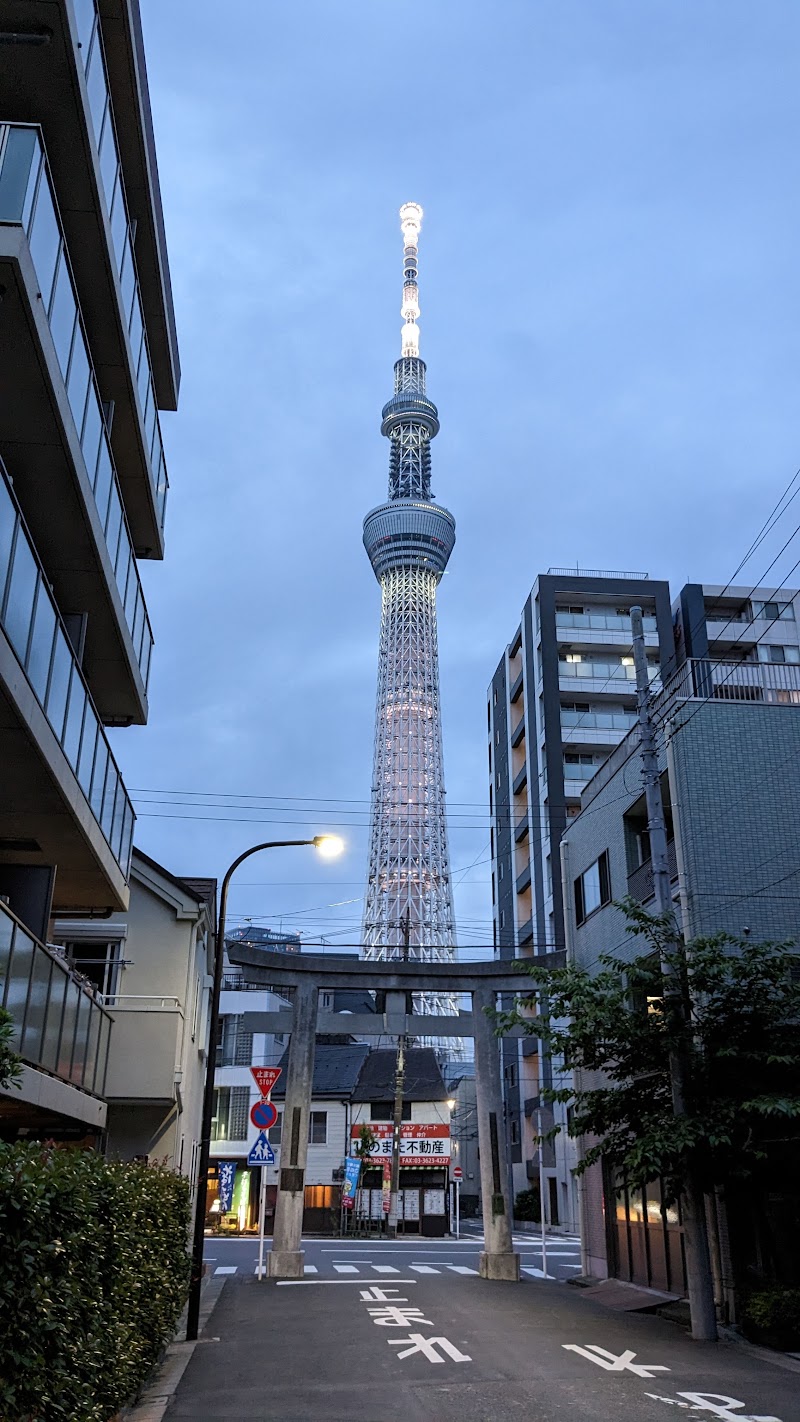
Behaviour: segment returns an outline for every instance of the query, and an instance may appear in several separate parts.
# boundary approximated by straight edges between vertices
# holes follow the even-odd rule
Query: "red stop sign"
[[[463,1178],[463,1172],[462,1167],[458,1166],[453,1168],[452,1175],[454,1180],[459,1181]]]

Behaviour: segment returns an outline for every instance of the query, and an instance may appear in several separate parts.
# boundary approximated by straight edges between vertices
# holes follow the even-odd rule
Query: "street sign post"
[[[248,1166],[261,1166],[272,1165],[276,1162],[274,1152],[264,1131],[262,1131],[250,1149],[248,1157]]]
[[[251,1066],[250,1070],[263,1100],[268,1098],[281,1073],[282,1068],[278,1067]]]
[[[278,1117],[277,1109],[271,1101],[263,1100],[254,1104],[250,1113],[251,1123],[260,1131],[267,1131],[276,1124]]]
[[[460,1237],[460,1186],[463,1175],[463,1170],[459,1165],[452,1169],[452,1174],[454,1182],[455,1204],[455,1235],[457,1241]]]
[[[248,1157],[248,1166],[261,1166],[259,1217],[259,1242],[258,1279],[261,1280],[263,1276],[263,1268],[265,1232],[267,1166],[275,1164],[275,1154],[263,1129],[251,1148]]]

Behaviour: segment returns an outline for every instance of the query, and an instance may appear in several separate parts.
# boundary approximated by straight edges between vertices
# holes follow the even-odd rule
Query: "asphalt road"
[[[754,1357],[736,1345],[695,1344],[677,1324],[641,1314],[619,1314],[584,1297],[582,1291],[526,1276],[521,1284],[490,1283],[471,1275],[404,1272],[383,1277],[320,1273],[299,1281],[260,1281],[238,1268],[229,1278],[166,1412],[166,1418],[210,1422],[454,1422],[668,1422],[678,1411],[693,1422],[800,1422],[800,1375]]]
[[[409,1271],[418,1274],[423,1269],[432,1275],[468,1277],[478,1271],[478,1258],[483,1246],[483,1231],[472,1229],[464,1233],[458,1242],[452,1239],[401,1238],[396,1241],[359,1241],[331,1239],[307,1239],[303,1241],[308,1276],[332,1277],[356,1276],[376,1280]],[[209,1273],[234,1272],[238,1276],[253,1275],[257,1267],[258,1239],[209,1237],[206,1241],[205,1258]],[[577,1239],[553,1235],[547,1239],[547,1278],[562,1282],[580,1272],[580,1245]],[[515,1236],[514,1243],[520,1254],[522,1271],[530,1277],[543,1278],[541,1244],[538,1238],[526,1234]]]

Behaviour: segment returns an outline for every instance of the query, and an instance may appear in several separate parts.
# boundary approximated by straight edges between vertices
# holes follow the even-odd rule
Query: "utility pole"
[[[650,685],[644,638],[642,608],[632,607],[631,618],[642,770],[646,802],[656,910],[668,926],[661,962],[665,1012],[676,1044],[670,1051],[669,1064],[674,1117],[685,1117],[689,1067],[688,1041],[689,1025],[676,955],[684,952],[684,942],[675,920],[669,872],[666,828],[656,747],[655,729],[652,718]],[[696,1180],[691,1177],[685,1181],[681,1197],[692,1335],[695,1339],[715,1341],[718,1337],[704,1194]]]
[[[395,1092],[393,1122],[390,1194],[390,1206],[388,1224],[388,1232],[390,1237],[396,1238],[398,1233],[399,1173],[400,1165],[400,1151],[404,1089],[406,1038],[403,1034],[398,1039],[395,1076]],[[410,912],[408,908],[400,926],[403,938],[402,953],[402,961],[408,961],[410,932]]]

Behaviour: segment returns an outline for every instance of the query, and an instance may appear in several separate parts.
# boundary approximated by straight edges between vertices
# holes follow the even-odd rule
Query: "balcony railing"
[[[96,1096],[104,1096],[110,1031],[112,1020],[91,984],[70,968],[59,955],[36,939],[4,904],[0,901],[0,1002],[10,1013],[14,1028],[13,1046],[25,1063],[44,1070]]]
[[[0,460],[0,626],[5,633],[120,868],[127,880],[134,822],[134,812],[78,662],[23,519],[4,468]]]
[[[609,630],[620,633],[625,641],[631,641],[630,614],[593,612],[585,613],[572,613],[556,609],[556,626],[565,628]],[[657,632],[657,622],[655,617],[645,615],[642,620],[644,632]]]
[[[109,441],[103,409],[46,160],[38,129],[31,127],[0,125],[0,224],[21,225],[26,234],[38,282],[42,308],[47,318],[105,540],[142,680],[147,686],[153,639]]]
[[[636,723],[636,712],[571,711],[561,708],[561,722],[562,732],[568,733],[574,729],[589,729],[608,730],[626,733]]]
[[[560,658],[558,664],[558,674],[560,678],[600,679],[606,681],[635,681],[636,674],[634,665],[604,662],[585,659],[580,661],[567,661]],[[651,680],[659,674],[658,664],[649,662],[648,667]]]
[[[692,698],[782,704],[800,704],[800,665],[788,663],[722,661],[700,658],[688,660],[668,682],[656,700],[655,710],[657,715],[666,713],[676,698]]]
[[[95,0],[74,0],[80,44],[80,52],[86,81],[92,127],[98,154],[103,193],[110,224],[113,248],[122,295],[124,318],[126,322],[150,462],[150,472],[160,528],[164,528],[168,483],[139,285],[134,255],[134,244],[118,150],[100,26]]]

